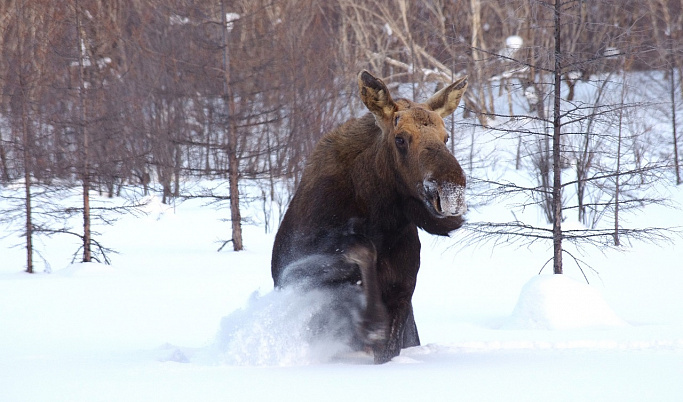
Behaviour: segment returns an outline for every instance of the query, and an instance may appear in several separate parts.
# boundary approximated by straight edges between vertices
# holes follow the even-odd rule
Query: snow
[[[190,21],[188,17],[184,17],[176,14],[174,14],[169,17],[169,21],[170,25],[185,25],[190,23]]]
[[[575,71],[569,71],[566,75],[567,79],[575,81],[578,80],[582,78],[583,74],[582,72],[578,70],[573,70]]]
[[[52,263],[53,273],[24,274],[21,248],[8,247],[21,239],[9,236],[1,240],[0,291],[0,391],[3,401],[258,400],[426,400],[624,400],[678,400],[683,392],[683,296],[679,289],[683,276],[680,266],[680,238],[669,245],[636,244],[631,251],[594,252],[583,256],[597,271],[586,271],[590,286],[575,267],[561,277],[537,273],[547,259],[547,247],[454,246],[459,237],[438,238],[422,233],[423,260],[413,304],[423,346],[406,349],[390,363],[376,367],[367,353],[350,353],[335,339],[312,340],[306,328],[312,312],[325,307],[325,295],[301,295],[272,292],[269,263],[273,234],[258,226],[245,226],[245,252],[216,252],[222,238],[228,238],[228,225],[220,220],[225,212],[192,200],[169,207],[150,196],[145,217],[125,216],[113,226],[98,227],[104,243],[119,251],[110,267],[93,263],[68,265],[68,256],[78,247],[70,239],[52,238],[40,240],[43,256]],[[680,212],[656,206],[648,218],[682,224]],[[470,218],[489,212],[480,208]]]
[[[524,44],[524,41],[522,37],[517,35],[511,35],[511,36],[506,37],[504,47],[497,53],[501,56],[508,58],[512,58],[518,50],[522,48]]]
[[[521,48],[523,46],[524,42],[522,37],[517,35],[512,35],[507,37],[505,41],[506,47],[510,49],[517,50]]]
[[[534,87],[530,86],[525,88],[524,92],[524,96],[528,99],[530,104],[534,104],[538,102],[539,98]]]
[[[293,290],[279,292],[271,292],[264,296],[253,295],[247,307],[224,317],[221,322],[221,327],[214,343],[196,357],[198,361],[235,365],[260,366],[294,366],[303,364],[326,363],[341,354],[347,354],[351,351],[342,340],[352,335],[348,326],[342,326],[344,320],[335,320],[340,324],[333,330],[342,332],[338,335],[329,330],[325,333],[316,333],[314,337],[311,332],[312,320],[320,314],[328,314],[333,311],[334,300],[322,290],[301,293]]]
[[[612,47],[607,47],[603,52],[603,56],[608,57],[612,57],[621,55],[622,53],[618,48]]]
[[[239,16],[241,15],[236,13],[228,12],[225,17],[226,17],[226,28],[228,32],[231,32],[234,27],[234,22],[239,20],[241,16]]]
[[[595,288],[563,275],[540,275],[531,279],[523,288],[521,294],[509,321],[504,327],[515,329],[536,329],[559,330],[601,327],[615,327],[627,325],[623,320],[619,318],[604,300],[602,296]]]

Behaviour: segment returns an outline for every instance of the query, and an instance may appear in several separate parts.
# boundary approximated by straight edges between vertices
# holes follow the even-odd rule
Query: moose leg
[[[411,312],[409,301],[404,301],[389,307],[390,323],[389,333],[386,342],[378,345],[373,349],[374,355],[374,360],[376,364],[381,364],[389,361],[394,357],[399,355],[402,348],[405,347],[404,342],[407,327],[409,332],[415,329],[414,334],[416,334],[416,328],[412,320],[412,327],[406,325],[409,320],[409,316]],[[416,339],[410,339],[414,341]]]
[[[294,262],[283,269],[279,281],[281,287],[295,286],[303,290],[324,289],[335,295],[337,316],[344,316],[352,322],[355,338],[352,343],[358,347],[371,346],[384,341],[387,335],[388,319],[379,288],[377,274],[377,252],[372,242],[365,236],[349,233],[333,239],[334,252],[311,255]],[[320,322],[325,322],[333,316],[328,316]]]
[[[411,302],[410,310],[408,316],[406,320],[404,329],[403,333],[402,346],[400,347],[405,348],[415,346],[419,346],[420,342],[417,327],[415,321]]]
[[[360,337],[366,345],[373,345],[384,340],[387,335],[387,313],[381,297],[377,276],[377,271],[376,252],[373,244],[366,240],[365,242],[359,242],[354,244],[347,249],[344,254],[348,262],[354,264],[359,267],[361,274],[361,283],[365,297],[366,305],[362,316],[362,320],[358,331]]]
[[[390,322],[388,337],[385,343],[374,347],[375,363],[384,363],[399,355],[402,348],[419,345],[419,338],[414,318],[411,300],[415,287],[417,274],[419,267],[419,259],[420,245],[417,230],[414,226],[392,246],[392,253],[379,259],[378,263],[379,267],[380,285],[383,291],[382,298],[388,310]]]

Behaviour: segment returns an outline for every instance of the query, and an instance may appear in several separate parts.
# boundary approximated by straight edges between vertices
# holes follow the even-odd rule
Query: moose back
[[[337,303],[330,317],[343,315],[348,323],[348,344],[355,349],[372,348],[376,364],[388,361],[400,353],[401,348],[420,345],[411,302],[420,263],[419,228],[436,235],[445,235],[461,226],[466,209],[465,196],[466,177],[457,160],[446,148],[448,136],[443,119],[453,113],[467,87],[466,78],[460,79],[439,91],[424,103],[392,98],[385,84],[366,70],[358,75],[359,95],[370,113],[358,119],[351,119],[321,139],[308,159],[301,181],[281,223],[274,242],[271,266],[275,288],[297,287],[304,291],[313,289],[330,291]],[[316,321],[324,327],[325,319]]]

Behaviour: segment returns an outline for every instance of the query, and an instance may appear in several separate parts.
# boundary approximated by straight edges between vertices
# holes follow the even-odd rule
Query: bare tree
[[[86,93],[86,82],[84,76],[84,63],[87,56],[86,53],[85,40],[81,23],[81,17],[80,2],[76,0],[74,10],[76,25],[76,41],[75,46],[77,50],[78,76],[78,103],[80,116],[81,146],[81,177],[83,197],[83,234],[82,238],[83,242],[83,262],[91,262],[91,231],[90,208],[90,182],[91,178],[89,158],[89,136],[87,124]]]
[[[18,160],[15,166],[20,167],[24,191],[23,203],[24,217],[24,234],[26,253],[26,272],[34,273],[34,217],[32,188],[35,177],[43,177],[42,171],[45,167],[44,154],[37,145],[40,140],[40,108],[36,105],[41,95],[43,82],[46,72],[43,66],[47,52],[45,43],[49,35],[50,23],[48,4],[26,4],[23,0],[5,5],[2,36],[3,56],[7,61],[2,70],[5,75],[2,86],[3,102],[7,101],[13,135],[17,151],[12,153]],[[7,154],[3,143],[2,154],[5,180],[11,176],[8,171]]]
[[[529,12],[543,21],[552,21],[552,47],[535,46],[534,52],[521,51],[512,59],[537,71],[534,83],[524,82],[524,75],[510,75],[519,80],[531,107],[534,103],[540,106],[528,108],[536,115],[524,115],[525,119],[538,122],[513,131],[503,126],[499,129],[502,136],[507,132],[514,133],[524,142],[539,145],[520,147],[532,150],[531,155],[536,162],[532,165],[539,179],[537,187],[524,187],[509,183],[499,183],[491,195],[497,197],[501,194],[526,194],[531,201],[520,204],[521,209],[536,204],[546,211],[551,228],[540,227],[517,220],[506,223],[472,223],[472,236],[477,239],[518,238],[528,242],[549,241],[553,246],[553,272],[557,274],[564,271],[563,256],[568,254],[563,243],[588,244],[603,248],[609,239],[616,244],[624,244],[619,238],[659,240],[665,238],[666,228],[645,228],[631,229],[620,226],[619,213],[628,209],[662,202],[660,198],[647,196],[644,191],[661,173],[666,164],[655,161],[644,166],[624,157],[626,140],[635,135],[632,128],[625,134],[625,117],[631,109],[646,107],[649,103],[642,98],[626,98],[625,93],[625,76],[625,58],[636,60],[639,49],[629,35],[633,27],[622,23],[620,32],[611,23],[590,21],[597,14],[603,15],[613,5],[608,1],[588,5],[581,1],[557,1],[550,5],[530,2]],[[568,73],[575,70],[586,71],[584,78],[594,88],[592,101],[584,95],[564,100],[562,94]],[[582,230],[562,228],[566,213],[577,208],[579,219],[590,227]],[[632,7],[627,12],[638,14],[632,20],[640,21],[645,12],[642,8]],[[609,213],[614,217],[611,226],[598,225],[599,220]],[[607,46],[588,41],[592,36],[611,39]],[[576,180],[568,180],[565,171],[572,166],[576,171]],[[589,211],[593,221],[588,225]],[[525,59],[530,53],[534,59]],[[570,200],[564,198],[568,191]]]
[[[125,183],[142,187],[141,192],[160,192],[164,203],[188,196],[206,196],[230,206],[233,247],[243,247],[239,232],[248,219],[240,208],[254,200],[282,210],[317,139],[349,116],[361,112],[353,83],[359,68],[370,68],[416,99],[458,76],[468,74],[471,79],[463,113],[477,118],[450,122],[453,152],[466,155],[473,190],[484,189],[489,195],[524,194],[519,208],[539,208],[554,228],[529,227],[525,222],[512,222],[506,229],[557,244],[623,235],[634,236],[618,222],[625,211],[660,200],[640,192],[666,169],[680,182],[679,128],[681,89],[683,15],[680,1],[583,1],[489,0],[412,2],[405,0],[341,0],[333,3],[314,0],[249,0],[197,2],[186,0],[80,0],[69,2],[11,0],[0,4],[0,83],[2,90],[0,129],[0,182],[18,179],[27,186],[23,194],[21,226],[26,234],[48,233],[40,218],[44,200],[35,193],[78,185],[83,193],[83,232],[69,229],[83,240],[83,261],[98,248],[87,222],[98,218],[89,198],[96,191],[114,197]],[[477,176],[487,163],[497,163],[489,147],[477,142],[483,127],[501,140],[514,139],[516,169],[528,169],[534,183],[516,186]],[[185,178],[214,181],[215,189],[207,194],[190,194],[182,187]],[[659,112],[672,128],[646,127],[637,109]],[[665,100],[638,99],[625,84],[668,93]],[[578,218],[590,230],[582,234],[565,230],[561,220]],[[250,198],[243,184],[255,179],[265,194]],[[669,144],[659,159],[659,143]]]
[[[239,251],[243,249],[240,206],[239,203],[239,168],[237,156],[237,143],[236,112],[234,94],[232,89],[231,74],[230,51],[228,47],[228,23],[234,23],[228,21],[226,15],[225,1],[221,0],[221,23],[223,56],[222,60],[223,80],[223,99],[227,106],[228,114],[228,120],[227,131],[228,131],[226,152],[228,159],[228,172],[230,205],[232,229],[232,241],[234,251]]]

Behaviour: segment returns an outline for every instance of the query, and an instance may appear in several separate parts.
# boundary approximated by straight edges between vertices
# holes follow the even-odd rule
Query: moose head
[[[462,225],[462,216],[466,211],[465,195],[466,177],[456,158],[448,151],[446,144],[449,138],[443,119],[453,113],[457,107],[467,87],[467,78],[462,78],[439,91],[424,103],[418,103],[404,99],[393,100],[385,84],[378,78],[363,70],[358,77],[361,100],[375,117],[376,124],[381,130],[385,145],[391,149],[397,178],[401,182],[404,194],[410,200],[417,200],[422,204],[420,208],[408,202],[412,209],[408,214],[412,216],[416,224],[431,233],[444,234]],[[451,221],[429,225],[434,219]],[[415,211],[416,208],[426,210],[428,214],[423,211]]]

